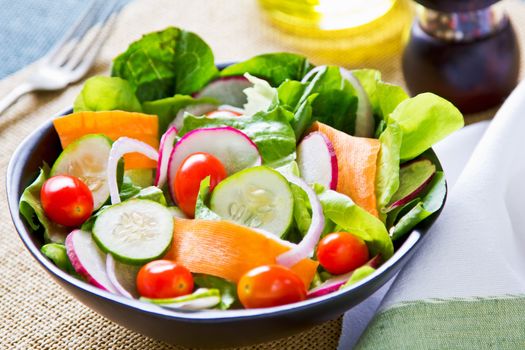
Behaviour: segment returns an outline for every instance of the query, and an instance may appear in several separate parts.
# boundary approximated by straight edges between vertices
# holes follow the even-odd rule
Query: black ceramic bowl
[[[263,309],[193,312],[175,312],[112,294],[90,285],[69,275],[58,268],[39,251],[43,241],[42,235],[31,231],[19,213],[18,204],[24,189],[34,180],[43,161],[52,164],[61,151],[59,139],[50,120],[38,128],[22,142],[12,156],[7,171],[7,194],[9,207],[14,224],[23,242],[32,255],[59,284],[85,305],[118,324],[145,335],[168,343],[193,347],[221,347],[247,345],[281,338],[303,331],[311,327],[336,318],[368,297],[395,275],[410,258],[439,212],[425,220],[398,245],[395,254],[371,275],[350,288],[324,296],[294,304]],[[439,162],[436,157],[436,165],[440,168]]]

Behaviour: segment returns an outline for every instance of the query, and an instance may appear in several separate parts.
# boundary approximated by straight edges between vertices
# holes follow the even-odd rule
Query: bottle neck
[[[508,18],[501,3],[498,3],[486,8],[472,11],[458,12],[443,12],[427,8],[421,5],[417,5],[417,15],[419,24],[426,33],[441,40],[451,42],[469,42],[482,39],[491,35],[503,28],[508,22]]]

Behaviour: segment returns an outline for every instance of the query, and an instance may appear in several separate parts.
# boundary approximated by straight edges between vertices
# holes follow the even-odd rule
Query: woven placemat
[[[8,212],[5,195],[3,190],[0,194],[0,256],[2,260],[0,267],[0,349],[177,349],[123,328],[98,315],[74,299],[55,283],[51,279],[24,248],[11,222]],[[111,35],[90,75],[107,73],[112,57],[124,50],[131,41],[150,31],[161,29],[169,25],[175,25],[198,33],[211,45],[215,53],[217,62],[229,62],[243,59],[257,53],[286,50],[290,48],[280,46],[279,33],[267,26],[260,16],[255,1],[199,0],[159,0],[152,2],[145,0],[136,0],[123,11]],[[80,88],[80,83],[60,92],[31,94],[23,98],[0,118],[0,139],[1,144],[0,167],[6,169],[10,156],[22,139],[57,111],[71,105]],[[298,335],[270,343],[253,346],[248,349],[336,349],[341,331],[341,319],[337,319]],[[33,67],[28,68],[0,82],[0,96],[4,95],[31,74]],[[402,84],[402,77],[397,60],[386,60],[382,69],[385,80]],[[474,117],[471,121],[491,118],[495,109]],[[525,18],[520,18],[518,28],[525,31]],[[5,184],[5,170],[0,173],[0,182]]]

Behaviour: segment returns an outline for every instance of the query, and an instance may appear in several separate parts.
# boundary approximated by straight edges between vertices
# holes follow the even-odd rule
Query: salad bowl
[[[441,209],[422,222],[403,239],[397,241],[394,255],[369,276],[346,289],[297,303],[261,309],[233,310],[212,310],[192,312],[188,311],[180,312],[161,308],[157,306],[115,295],[95,287],[68,274],[57,267],[39,251],[44,242],[41,235],[31,231],[19,212],[19,200],[24,190],[33,180],[42,162],[53,163],[61,151],[60,140],[50,120],[39,127],[22,142],[12,156],[7,171],[7,190],[8,204],[14,224],[24,245],[43,268],[53,279],[82,303],[107,318],[129,329],[150,337],[169,343],[191,347],[219,347],[238,346],[265,342],[292,335],[332,319],[336,318],[371,295],[395,275],[411,257],[421,243],[430,227],[439,215]],[[427,156],[432,157],[437,168],[441,170],[441,166],[433,151],[429,150]],[[70,113],[70,108],[58,115]]]

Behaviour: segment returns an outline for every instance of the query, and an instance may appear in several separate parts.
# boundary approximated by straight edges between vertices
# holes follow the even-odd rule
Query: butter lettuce
[[[53,243],[49,243],[42,246],[41,251],[44,255],[50,259],[54,264],[62,270],[68,273],[76,276],[77,274],[72,265],[67,255],[66,249],[63,244]]]
[[[238,129],[244,132],[258,147],[264,163],[269,166],[276,167],[284,165],[295,159],[296,142],[295,133],[289,122],[287,116],[289,112],[281,107],[277,107],[272,110],[267,112],[259,112],[251,116],[235,117],[217,117],[213,118],[188,115],[185,117],[183,127],[178,135],[182,136],[189,131],[199,128],[207,128],[225,126],[230,126]]]
[[[389,124],[395,122],[401,129],[403,136],[400,153],[400,157],[402,161],[414,158],[428,149],[434,144],[447,136],[451,133],[463,127],[464,123],[462,114],[452,103],[432,93],[423,93],[400,103],[390,115],[388,121]]]
[[[332,190],[325,189],[321,186],[316,184],[315,189],[322,206],[325,217],[333,222],[344,231],[350,232],[364,240],[367,244],[371,256],[381,254],[382,258],[386,260],[392,256],[394,250],[392,241],[383,222],[357,205],[347,196]]]
[[[220,72],[221,77],[230,76],[243,75],[247,73],[263,79],[269,82],[272,86],[277,87],[286,80],[301,80],[304,75],[313,67],[304,56],[291,53],[270,53],[256,56],[242,62],[237,63],[227,67]]]
[[[385,219],[386,207],[390,202],[393,195],[395,194],[399,187],[400,157],[400,150],[402,139],[402,134],[400,129],[394,122],[385,129],[379,138],[381,146],[377,161],[376,190],[377,205],[381,219]]]
[[[193,96],[177,94],[174,96],[152,101],[147,101],[142,104],[144,113],[158,116],[159,124],[159,134],[163,134],[167,129],[170,124],[181,110],[187,107],[203,104],[218,105],[218,101],[211,98],[193,98]]]
[[[125,52],[115,58],[113,62],[112,75],[127,80],[131,85],[140,101],[147,101],[160,99],[173,96],[177,94],[190,94],[199,90],[219,74],[214,62],[213,53],[208,45],[196,34],[173,27],[170,27],[162,31],[150,33],[131,44]]]
[[[142,107],[131,86],[126,80],[117,77],[95,76],[86,81],[80,93],[77,97],[74,103],[74,112],[87,111],[102,111],[119,110],[133,112],[142,112]]]
[[[201,288],[216,289],[220,291],[221,300],[217,307],[218,309],[225,310],[230,308],[233,306],[240,306],[237,294],[237,288],[235,283],[226,280],[215,276],[203,274],[193,274],[194,282],[197,286]]]
[[[40,201],[40,193],[42,186],[49,176],[49,167],[45,164],[44,164],[34,182],[25,189],[20,199],[19,207],[20,213],[34,232],[43,227],[45,242],[54,243],[64,243],[66,237],[69,231],[66,227],[55,223],[48,219],[44,212],[43,208]]]

